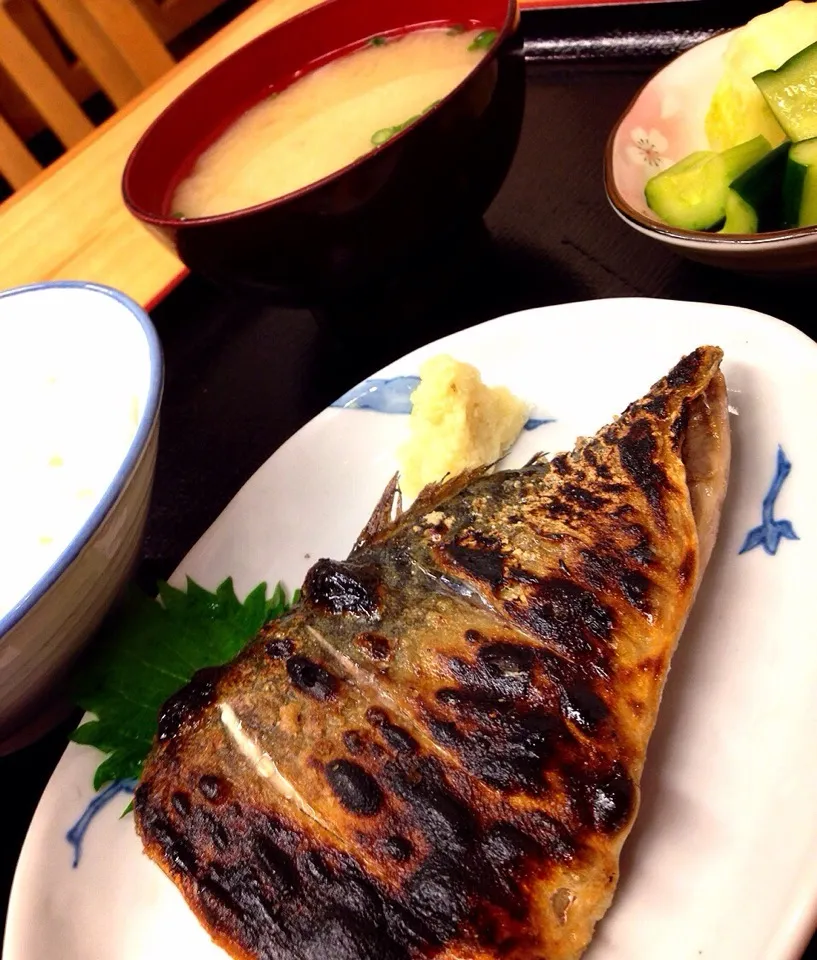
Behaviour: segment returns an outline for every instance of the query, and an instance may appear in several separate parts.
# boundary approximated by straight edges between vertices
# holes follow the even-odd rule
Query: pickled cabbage
[[[705,130],[711,150],[722,151],[759,135],[765,136],[773,146],[783,142],[785,136],[752,78],[766,69],[776,69],[790,57],[817,40],[817,2],[790,0],[781,7],[756,17],[734,34],[724,55],[724,71],[717,86],[705,120]]]

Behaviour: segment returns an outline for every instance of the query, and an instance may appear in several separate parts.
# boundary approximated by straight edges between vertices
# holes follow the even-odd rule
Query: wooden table
[[[186,274],[182,263],[127,212],[119,192],[122,173],[129,152],[152,121],[188,86],[226,56],[271,27],[315,5],[318,0],[259,0],[247,11],[136,98],[83,141],[0,206],[0,289],[42,280],[77,279],[116,286],[141,304],[150,306]]]

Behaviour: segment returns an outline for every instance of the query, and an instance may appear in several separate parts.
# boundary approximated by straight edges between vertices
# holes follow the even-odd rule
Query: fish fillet
[[[714,544],[728,477],[730,443],[721,350],[706,345],[681,360],[647,395],[572,452],[492,475],[480,470],[425,489],[409,510],[401,513],[396,480],[390,485],[346,561],[320,560],[307,573],[301,602],[289,615],[267,626],[233,663],[200,673],[162,708],[157,737],[135,797],[136,824],[146,851],[173,880],[216,943],[240,960],[494,960],[576,960],[585,950],[616,889],[620,850],[636,816],[642,770],[671,658]]]

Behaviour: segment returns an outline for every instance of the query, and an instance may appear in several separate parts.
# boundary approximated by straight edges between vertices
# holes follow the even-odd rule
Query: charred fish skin
[[[614,895],[620,850],[637,812],[642,767],[671,657],[711,550],[728,478],[729,432],[720,349],[704,346],[688,356],[613,423],[553,461],[537,458],[520,471],[478,472],[427,488],[407,512],[400,511],[397,481],[391,483],[346,561],[321,560],[308,572],[300,606],[263,632],[230,666],[199,676],[164,709],[164,721],[135,798],[136,824],[147,852],[175,882],[212,937],[234,957],[285,960],[410,960],[431,956],[454,960],[577,960]]]

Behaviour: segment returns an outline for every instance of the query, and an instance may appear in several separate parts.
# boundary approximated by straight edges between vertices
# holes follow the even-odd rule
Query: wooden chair
[[[173,39],[219,6],[224,0],[134,0],[161,39],[166,42]]]
[[[174,65],[173,59],[140,9],[130,0],[39,0],[39,6],[60,38],[76,55],[96,83],[118,109]],[[93,125],[42,50],[43,43],[35,44],[10,11],[4,0],[0,0],[0,65],[16,87],[65,147],[73,146],[93,129]],[[35,175],[41,168],[10,123],[0,113],[0,172],[16,190]],[[32,7],[30,15],[39,16]]]

